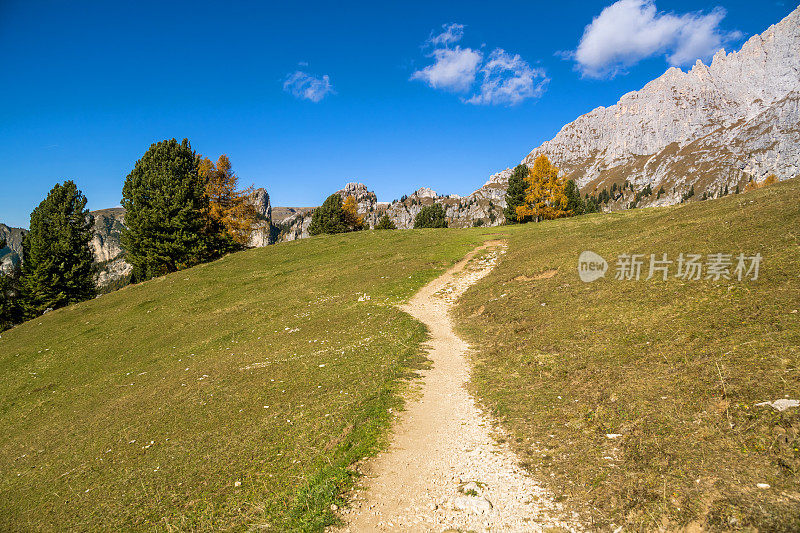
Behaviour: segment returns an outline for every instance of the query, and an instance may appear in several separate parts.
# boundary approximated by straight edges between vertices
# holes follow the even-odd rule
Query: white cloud
[[[474,87],[477,74],[481,72],[482,80],[476,92],[470,96],[462,99],[464,103],[494,105],[515,105],[528,98],[541,96],[545,89],[548,81],[543,69],[533,68],[517,54],[512,55],[498,48],[489,53],[488,61],[484,62],[484,54],[479,50],[458,45],[452,46],[463,38],[464,25],[452,23],[442,25],[443,32],[435,35],[432,33],[423,46],[433,48],[427,57],[434,59],[432,64],[413,73],[410,79],[423,81],[433,88],[465,93]]]
[[[298,98],[305,99],[315,102],[320,101],[329,94],[335,94],[334,90],[328,75],[317,77],[300,70],[297,70],[287,76],[283,84],[283,90]]]
[[[696,12],[679,15],[658,12],[654,0],[620,0],[605,8],[586,28],[577,49],[568,55],[576,61],[576,66],[586,77],[612,77],[640,60],[662,53],[670,65],[679,66],[710,57],[726,43],[742,36],[741,32],[724,32],[718,26],[727,13],[723,8],[717,7],[707,14]]]
[[[457,92],[465,92],[472,86],[483,55],[478,51],[468,48],[461,48],[457,45],[454,49],[442,48],[434,50],[431,55],[434,59],[434,63],[420,70],[414,72],[411,77],[412,80],[422,80],[433,88],[451,90]]]
[[[443,24],[442,27],[444,31],[436,36],[431,31],[431,35],[425,44],[437,47],[446,47],[461,40],[463,36],[465,26],[461,24],[452,23],[450,24]]]
[[[482,81],[478,92],[470,98],[464,101],[473,104],[506,105],[516,105],[528,98],[539,97],[543,94],[549,81],[543,68],[533,68],[517,54],[512,55],[498,48],[491,53],[488,60],[481,69]]]

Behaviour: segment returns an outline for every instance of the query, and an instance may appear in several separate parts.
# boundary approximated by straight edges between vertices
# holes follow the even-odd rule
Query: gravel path
[[[348,525],[339,531],[350,532],[375,531],[446,531],[450,530],[511,531],[574,530],[574,523],[562,521],[565,514],[549,495],[518,466],[518,459],[508,446],[496,443],[497,433],[487,417],[477,406],[464,387],[469,378],[469,366],[465,355],[469,346],[454,333],[448,312],[456,300],[471,285],[489,273],[505,250],[505,243],[493,240],[474,250],[447,272],[420,290],[403,309],[427,325],[431,333],[428,356],[433,362],[433,368],[423,373],[423,382],[399,417],[389,449],[363,465],[361,485],[352,496],[352,507],[342,510],[342,517]]]

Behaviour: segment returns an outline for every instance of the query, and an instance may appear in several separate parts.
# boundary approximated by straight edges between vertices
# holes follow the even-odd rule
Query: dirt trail
[[[377,531],[444,531],[449,529],[484,531],[535,531],[555,528],[572,529],[571,525],[553,517],[564,515],[557,503],[518,466],[518,459],[508,446],[498,444],[490,420],[477,406],[464,387],[469,378],[469,366],[465,356],[469,346],[454,333],[448,310],[466,289],[489,273],[505,250],[505,242],[491,241],[474,250],[447,272],[421,289],[403,309],[427,325],[431,333],[428,356],[433,362],[432,369],[424,372],[421,386],[399,417],[389,449],[366,463],[361,470],[365,474],[360,487],[352,496],[352,507],[343,511],[342,518],[349,524],[341,531],[354,532]]]

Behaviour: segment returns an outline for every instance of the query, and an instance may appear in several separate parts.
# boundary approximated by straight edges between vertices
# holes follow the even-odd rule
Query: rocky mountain
[[[343,200],[350,196],[354,196],[358,206],[358,213],[362,216],[367,227],[371,230],[385,213],[399,229],[413,229],[415,216],[426,206],[438,203],[443,204],[450,227],[471,227],[476,225],[496,225],[502,223],[505,189],[502,183],[490,180],[488,183],[467,197],[455,195],[441,196],[431,189],[424,187],[407,196],[389,203],[378,202],[375,193],[361,183],[349,183],[335,193],[340,195]],[[290,214],[280,223],[281,232],[278,241],[289,241],[309,237],[308,231],[313,215],[313,208],[275,208]],[[505,187],[508,179],[506,176]]]
[[[6,239],[6,247],[0,249],[0,270],[6,269],[12,264],[18,264],[22,253],[22,238],[27,231],[21,228],[10,227],[0,223],[0,240]]]
[[[759,181],[772,174],[782,181],[800,174],[800,6],[782,21],[748,40],[738,52],[719,51],[708,66],[699,61],[687,72],[674,67],[639,90],[623,95],[617,104],[595,109],[563,127],[555,137],[533,150],[522,162],[531,165],[538,155],[545,154],[587,193],[594,193],[614,183],[630,182],[635,190],[643,190],[648,184],[653,191],[665,189],[657,200],[654,194],[641,205],[662,205],[678,203],[693,186],[697,196],[704,193],[717,195],[726,188],[731,191],[753,179]]]

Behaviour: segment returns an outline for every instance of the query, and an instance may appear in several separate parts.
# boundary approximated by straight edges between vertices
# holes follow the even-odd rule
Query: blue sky
[[[267,188],[274,206],[314,206],[349,181],[363,181],[386,202],[426,185],[442,193],[467,194],[483,184],[490,174],[519,162],[533,147],[554,136],[563,124],[600,105],[610,105],[675,64],[684,66],[724,44],[729,51],[787,15],[797,4],[790,2],[723,1],[716,3],[657,0],[526,2],[218,2],[47,2],[3,0],[0,11],[0,222],[27,228],[30,212],[58,180],[73,179],[88,197],[91,210],[119,205],[123,180],[151,143],[167,138],[189,138],[195,150],[213,159],[227,153],[242,183]]]

